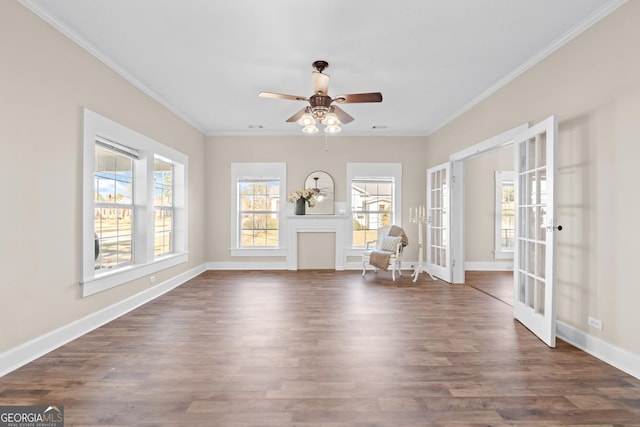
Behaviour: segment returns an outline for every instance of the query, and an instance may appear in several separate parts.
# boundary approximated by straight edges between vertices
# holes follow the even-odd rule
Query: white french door
[[[452,275],[450,249],[450,199],[451,177],[451,167],[449,162],[427,169],[426,235],[426,268],[429,273],[447,282],[451,282]]]
[[[515,157],[515,218],[514,291],[514,317],[535,334],[550,347],[555,347],[556,335],[556,304],[555,300],[556,276],[555,254],[556,248],[556,204],[554,187],[556,171],[555,158],[556,154],[557,122],[554,115],[514,137]]]

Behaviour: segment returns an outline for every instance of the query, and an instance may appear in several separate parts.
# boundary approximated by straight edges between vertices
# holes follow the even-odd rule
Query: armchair
[[[362,276],[365,276],[367,263],[373,267],[375,272],[381,269],[387,271],[391,266],[392,276],[392,280],[395,281],[395,276],[396,270],[401,277],[401,265],[403,250],[404,246],[408,245],[408,240],[403,229],[395,225],[382,227],[378,228],[378,236],[376,240],[368,241],[362,255],[362,265],[363,267]]]

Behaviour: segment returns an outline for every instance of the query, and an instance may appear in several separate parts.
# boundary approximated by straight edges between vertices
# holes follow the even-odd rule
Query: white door
[[[515,235],[516,239],[514,259],[514,317],[535,334],[550,347],[555,347],[556,335],[556,318],[555,295],[556,281],[555,258],[556,204],[554,186],[557,125],[555,116],[551,116],[520,134],[514,139],[515,157],[515,198],[516,202],[515,217]]]
[[[427,169],[427,178],[426,237],[426,268],[429,273],[447,282],[451,282],[452,274],[450,252],[450,209],[451,167],[449,162]]]

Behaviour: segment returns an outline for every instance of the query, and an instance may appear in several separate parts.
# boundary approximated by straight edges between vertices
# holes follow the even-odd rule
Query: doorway
[[[563,229],[557,225],[555,190],[557,139],[557,120],[555,116],[551,116],[531,127],[523,125],[482,142],[451,156],[453,173],[452,198],[452,251],[455,255],[452,264],[454,283],[465,283],[465,243],[464,181],[466,161],[510,144],[514,145],[515,209],[514,296],[514,317],[529,329],[550,347],[555,347],[556,337],[556,256],[556,230]]]
[[[456,178],[452,180],[451,213],[451,257],[453,261],[452,270],[452,283],[465,283],[466,256],[467,242],[466,234],[467,226],[467,212],[465,200],[466,196],[465,187],[465,169],[467,161],[513,145],[514,138],[527,129],[528,125],[524,124],[474,145],[451,155],[452,175]],[[492,226],[488,233],[493,237],[493,228]],[[492,237],[487,240],[494,241]]]

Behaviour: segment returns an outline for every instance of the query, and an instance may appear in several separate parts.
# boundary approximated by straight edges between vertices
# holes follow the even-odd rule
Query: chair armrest
[[[395,255],[399,258],[402,253],[403,249],[402,242],[399,242],[396,247]]]
[[[377,238],[376,240],[367,241],[366,244],[366,249],[369,249],[370,245],[370,244],[375,243],[377,242]]]

